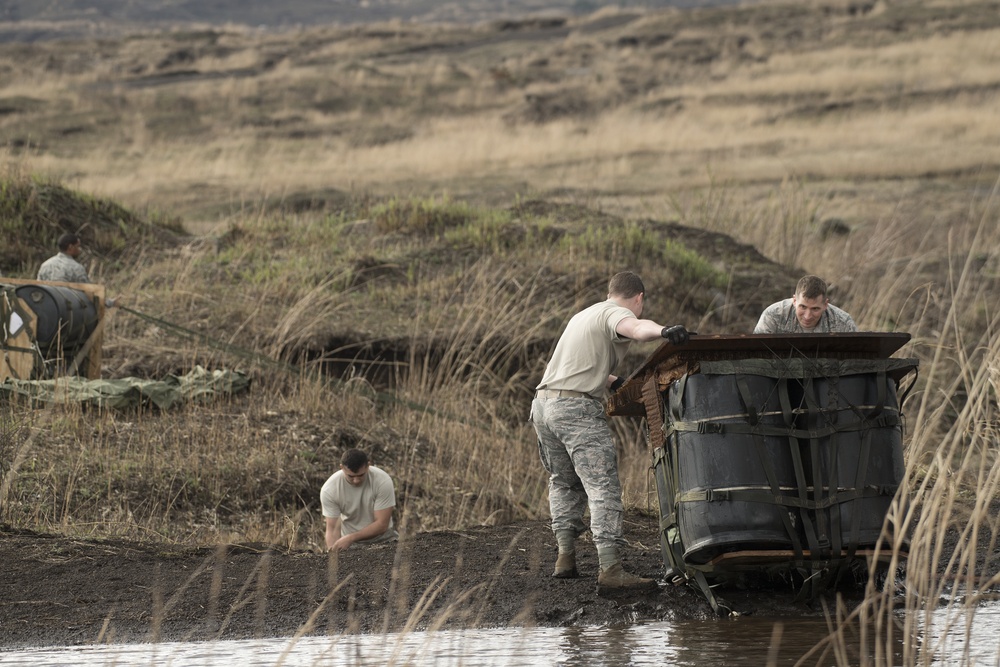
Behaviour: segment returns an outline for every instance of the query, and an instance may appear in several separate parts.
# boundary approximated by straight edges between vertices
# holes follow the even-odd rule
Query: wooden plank
[[[12,336],[8,337],[6,342],[0,345],[2,352],[2,361],[0,361],[0,383],[8,379],[31,379],[34,372],[37,354],[32,348],[33,341],[29,331],[34,331],[37,316],[18,298],[18,306],[23,314],[21,328]],[[2,326],[7,326],[8,322],[3,322]]]

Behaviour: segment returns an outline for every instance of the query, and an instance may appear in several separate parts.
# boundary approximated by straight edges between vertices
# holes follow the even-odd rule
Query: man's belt
[[[540,389],[542,390],[537,390],[535,396],[538,398],[583,398],[593,399],[593,397],[585,393],[571,390],[562,390]]]

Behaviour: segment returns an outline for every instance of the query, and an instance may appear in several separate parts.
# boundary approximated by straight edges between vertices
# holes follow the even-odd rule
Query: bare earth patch
[[[556,546],[547,521],[533,521],[509,525],[415,534],[397,545],[354,547],[337,557],[259,544],[226,546],[215,549],[110,540],[90,541],[0,529],[0,556],[7,574],[0,586],[0,645],[8,647],[291,636],[305,627],[311,635],[399,631],[411,623],[414,628],[601,625],[681,618],[712,618],[712,610],[696,588],[661,583],[659,591],[599,596],[596,587],[597,561],[592,544],[581,544],[578,553],[581,578],[571,580],[551,578]],[[626,518],[625,566],[634,572],[660,579],[663,573],[655,516],[633,513]],[[727,600],[742,612],[766,615],[818,614],[820,607],[795,603],[792,588],[727,592]]]

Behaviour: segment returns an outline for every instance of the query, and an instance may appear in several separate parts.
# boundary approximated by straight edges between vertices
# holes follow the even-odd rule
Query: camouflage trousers
[[[600,401],[586,398],[535,398],[532,403],[531,420],[537,435],[541,461],[549,476],[549,501],[553,532],[572,530],[578,535],[587,529],[583,521],[584,509],[590,508],[590,527],[596,546],[618,546],[621,541],[623,516],[622,492],[617,465],[617,454],[611,432],[607,424],[604,406]]]

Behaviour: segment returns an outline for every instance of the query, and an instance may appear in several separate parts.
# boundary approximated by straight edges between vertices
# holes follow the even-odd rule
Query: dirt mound
[[[179,221],[171,219],[147,219],[111,200],[82,194],[59,184],[15,174],[0,176],[0,186],[4,195],[0,200],[0,218],[4,223],[7,241],[0,249],[0,266],[12,272],[19,267],[29,270],[54,253],[58,237],[65,232],[78,233],[88,253],[113,264],[140,247],[164,247],[175,244],[184,234]]]

